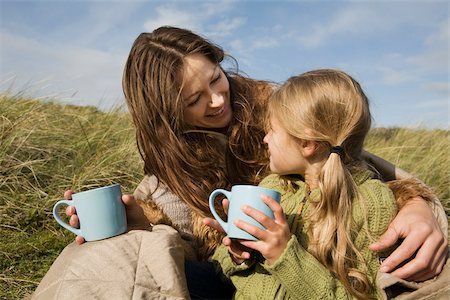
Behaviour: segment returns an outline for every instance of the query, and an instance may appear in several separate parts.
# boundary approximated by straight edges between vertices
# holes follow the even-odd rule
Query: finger
[[[77,215],[75,214],[74,214],[70,217],[69,222],[70,226],[71,226],[75,228],[79,228],[79,219]]]
[[[420,281],[428,279],[440,273],[441,269],[441,263],[445,262],[446,254],[445,248],[447,248],[447,245],[441,245],[435,253],[436,248],[434,242],[431,240],[424,243],[421,248],[418,252],[416,256],[409,262],[400,268],[394,271],[392,274],[401,278],[416,281]],[[430,257],[432,260],[430,263]]]
[[[446,262],[449,248],[447,239],[445,237],[441,236],[439,249],[430,253],[432,258],[432,262],[427,269],[429,270],[429,274],[419,275],[413,275],[413,277],[418,276],[420,276],[416,279],[422,281],[425,280],[430,279],[435,276],[439,274],[442,270],[442,269]],[[418,255],[422,255],[422,251],[419,251]]]
[[[133,205],[138,205],[136,201],[135,200],[134,196],[129,194],[125,194],[123,195],[122,196],[122,202],[128,207],[135,206]]]
[[[84,243],[85,241],[84,237],[80,236],[76,236],[75,240],[78,245],[80,245]]]
[[[259,241],[243,240],[239,240],[239,243],[243,246],[249,249],[255,250],[261,252],[260,246],[260,242]]]
[[[269,217],[260,211],[248,205],[242,205],[241,210],[246,214],[254,219],[262,225],[267,229],[271,230],[275,228],[277,225],[274,220]]]
[[[245,259],[249,259],[251,256],[251,249],[248,248],[240,244],[238,241],[230,239],[229,237],[224,237],[222,241],[223,244],[228,247],[228,251],[234,256],[238,258]]]
[[[73,206],[67,206],[65,211],[67,216],[69,216],[69,217],[75,214],[76,214],[76,208]]]
[[[425,242],[417,236],[410,235],[404,239],[399,247],[387,257],[384,261],[381,266],[380,271],[385,272],[389,272],[397,267],[398,265],[412,257],[419,247]],[[403,278],[408,278],[406,277],[400,277]]]
[[[211,218],[206,217],[206,218],[203,219],[203,224],[204,224],[216,230],[217,231],[221,232],[225,232],[223,228],[222,227],[219,222]]]
[[[387,230],[378,240],[378,241],[370,245],[369,244],[369,249],[373,251],[382,251],[387,249],[396,243],[400,236],[399,236],[397,232],[394,228],[390,226]]]
[[[280,222],[286,222],[284,212],[280,204],[271,197],[270,197],[266,195],[262,195],[261,197],[264,203],[269,206],[269,207],[274,213],[275,221]]]
[[[229,200],[226,198],[225,197],[222,201],[223,208],[226,215],[228,215],[229,204]]]
[[[247,232],[259,240],[265,240],[267,235],[266,230],[263,230],[257,227],[242,220],[238,219],[233,221],[234,225],[239,228]]]
[[[72,200],[72,196],[73,192],[72,190],[68,190],[64,192],[64,199],[68,200]]]
[[[431,279],[437,275],[441,272],[446,262],[447,256],[445,252],[438,260],[436,265],[429,270],[430,271],[424,271],[416,274],[408,278],[408,280],[419,282]]]

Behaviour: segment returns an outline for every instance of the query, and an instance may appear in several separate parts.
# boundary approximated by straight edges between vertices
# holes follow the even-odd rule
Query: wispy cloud
[[[450,39],[449,28],[449,21],[448,19],[440,23],[429,35],[424,38],[422,50],[414,55],[407,53],[391,53],[384,56],[383,61],[378,61],[376,69],[380,74],[380,81],[386,84],[395,84],[409,82],[418,82],[425,81],[423,79],[431,74],[441,73],[443,74],[448,73],[449,52],[449,43]],[[441,82],[428,82],[424,87],[429,90],[440,91],[446,90],[448,96],[449,85]]]
[[[111,107],[111,102],[120,103],[122,97],[118,97],[109,103],[102,103],[102,99],[110,98],[115,95],[121,95],[121,74],[123,66],[124,57],[111,54],[104,51],[78,47],[61,45],[48,45],[41,41],[0,31],[0,41],[8,46],[2,50],[2,56],[8,57],[7,61],[1,61],[2,69],[7,70],[14,70],[2,74],[0,90],[8,89],[13,93],[22,92],[32,94],[36,97],[56,97],[68,103],[77,103],[83,105],[96,105],[103,108]],[[28,49],[33,49],[32,54]],[[15,79],[18,74],[20,78]]]
[[[144,30],[151,31],[161,26],[167,25],[185,28],[195,31],[207,36],[212,39],[217,38],[222,38],[230,35],[237,29],[245,24],[245,18],[239,17],[234,17],[230,18],[228,12],[233,9],[234,1],[223,1],[220,6],[216,3],[208,2],[197,3],[193,6],[183,6],[181,2],[169,4],[162,5],[155,7],[156,16],[144,22]]]
[[[188,28],[192,30],[201,30],[201,23],[194,12],[183,10],[178,8],[173,5],[164,5],[162,6],[158,6],[156,9],[157,16],[148,20],[144,22],[144,29],[148,31],[152,31],[157,28],[161,26],[168,25],[179,27],[183,27]]]
[[[406,60],[406,62],[417,67],[421,73],[427,72],[431,71],[448,72],[449,62],[449,57],[450,29],[450,22],[448,18],[445,21],[441,22],[434,32],[433,32],[425,39],[424,44],[424,51],[418,55],[409,57]]]

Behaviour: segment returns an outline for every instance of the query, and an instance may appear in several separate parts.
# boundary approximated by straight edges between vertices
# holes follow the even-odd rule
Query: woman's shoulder
[[[175,194],[171,192],[169,188],[154,175],[145,175],[144,177],[134,192],[134,197],[145,202],[151,199],[158,204],[166,202],[175,202],[182,201]]]

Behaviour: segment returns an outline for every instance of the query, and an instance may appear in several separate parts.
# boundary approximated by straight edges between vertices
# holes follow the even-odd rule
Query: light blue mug
[[[251,217],[244,213],[241,209],[242,205],[248,205],[261,212],[273,219],[274,217],[273,211],[261,200],[261,195],[266,195],[272,197],[275,201],[280,202],[280,193],[274,190],[257,186],[249,185],[234,185],[230,191],[222,189],[217,189],[212,192],[209,197],[209,204],[212,214],[219,223],[230,238],[250,240],[258,240],[255,237],[247,232],[240,229],[233,224],[234,220],[239,219],[265,230],[265,229],[261,224]],[[225,195],[229,201],[228,216],[227,222],[223,221],[214,208],[215,198],[221,194]]]
[[[112,185],[82,192],[76,193],[72,195],[72,200],[61,200],[56,203],[53,208],[53,215],[57,222],[63,227],[77,235],[83,236],[86,241],[94,241],[109,238],[126,232],[127,226],[125,207],[121,199],[122,194],[120,184]],[[59,214],[59,208],[65,205],[71,205],[76,208],[76,212],[79,219],[80,227],[79,229],[71,227],[70,225],[62,220]]]

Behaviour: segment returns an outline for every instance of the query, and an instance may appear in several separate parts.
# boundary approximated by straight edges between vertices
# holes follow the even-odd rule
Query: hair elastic
[[[331,149],[331,153],[335,153],[339,155],[342,159],[345,155],[344,149],[340,146],[333,146]]]

